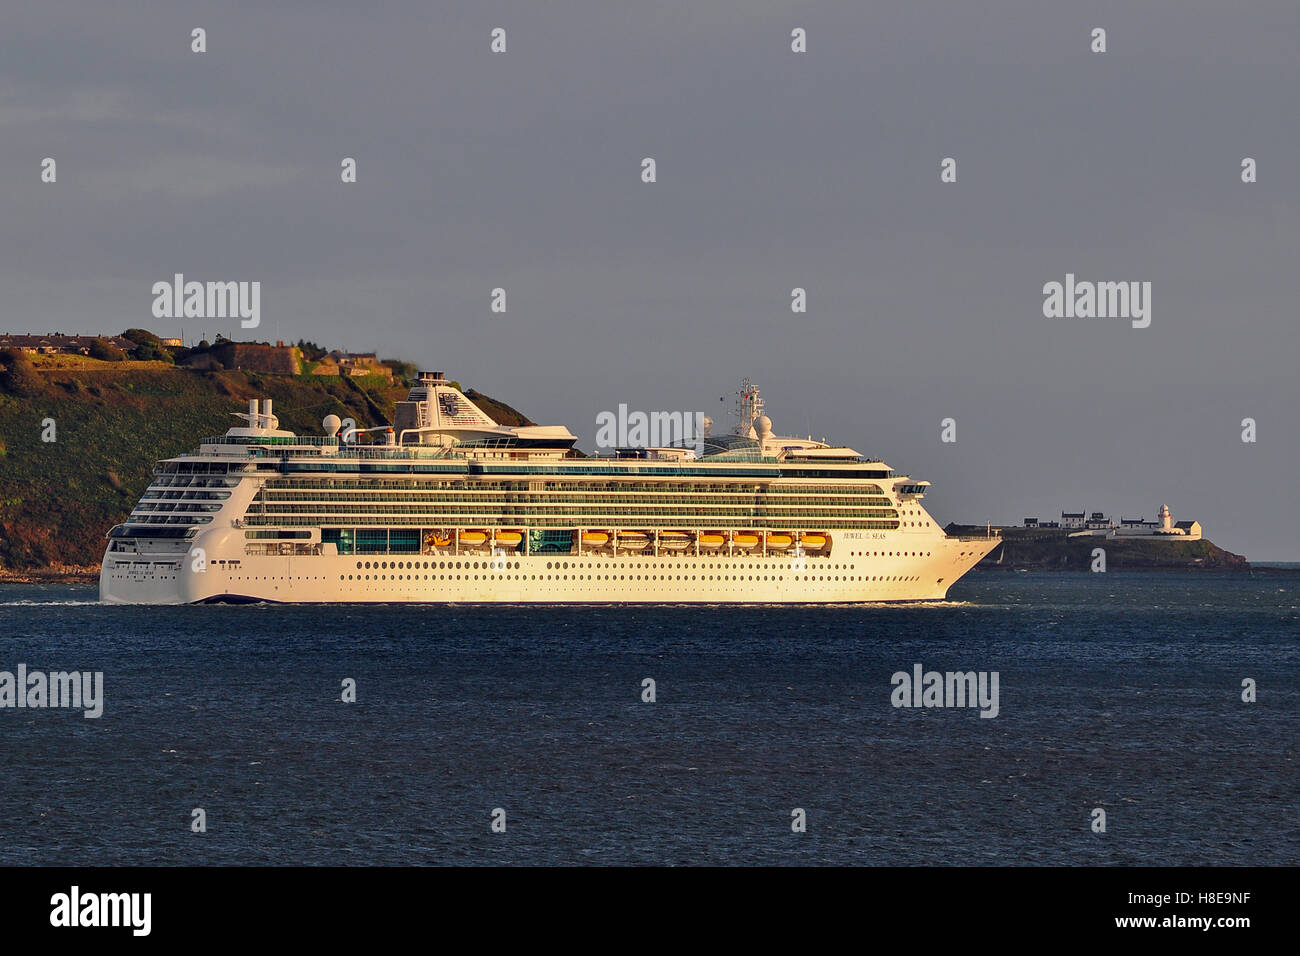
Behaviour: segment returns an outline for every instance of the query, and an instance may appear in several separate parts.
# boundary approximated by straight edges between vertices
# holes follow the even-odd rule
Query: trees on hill
[[[138,344],[131,354],[134,359],[142,361],[161,361],[171,363],[175,360],[172,352],[157,343],[145,341]]]
[[[389,368],[396,379],[408,384],[414,383],[418,376],[418,370],[415,364],[395,359],[382,359],[381,364]]]
[[[0,349],[0,389],[16,397],[34,397],[44,391],[44,382],[36,372],[27,354],[18,349]]]
[[[148,330],[136,328],[129,328],[122,333],[122,337],[129,339],[138,346],[148,343],[152,344],[156,346],[161,346],[162,342],[161,338]]]
[[[123,350],[104,337],[100,336],[92,340],[88,348],[89,356],[98,360],[116,362],[126,360],[126,354]]]

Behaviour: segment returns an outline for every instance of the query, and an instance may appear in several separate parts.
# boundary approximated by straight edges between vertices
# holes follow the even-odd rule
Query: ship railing
[[[206,453],[201,448],[193,450],[192,455],[214,455],[224,457],[249,458],[251,448],[266,448],[267,452],[259,457],[264,460],[292,454],[294,448],[323,447],[338,448],[339,457],[361,459],[432,460],[464,457],[442,448],[416,448],[395,446],[360,446],[341,444],[336,440],[327,438],[281,439],[275,440],[219,437],[202,439],[201,446],[216,446]]]
[[[780,459],[776,456],[745,452],[723,452],[714,454],[708,454],[698,457],[697,461],[707,463],[726,463],[730,462],[776,464]]]
[[[514,437],[494,437],[490,438],[458,441],[455,447],[465,449],[495,449],[517,447],[518,439]]]
[[[396,447],[390,446],[368,447],[349,446],[343,453],[344,458],[422,460],[456,458],[461,457],[441,448],[416,449],[409,447]]]
[[[200,439],[200,445],[238,445],[243,446],[254,445],[283,447],[288,446],[309,446],[313,447],[336,446],[340,444],[339,437],[319,436],[224,436],[207,437]]]

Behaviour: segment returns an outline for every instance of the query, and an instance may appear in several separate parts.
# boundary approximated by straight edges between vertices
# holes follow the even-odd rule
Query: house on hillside
[[[121,336],[66,335],[61,333],[41,334],[28,334],[0,333],[0,349],[13,349],[31,354],[89,354],[91,344],[98,338],[102,338],[123,351],[135,350],[137,344],[131,340]]]
[[[1085,524],[1085,527],[1090,530],[1109,530],[1114,527],[1114,523],[1106,516],[1100,512],[1095,512],[1090,515]]]

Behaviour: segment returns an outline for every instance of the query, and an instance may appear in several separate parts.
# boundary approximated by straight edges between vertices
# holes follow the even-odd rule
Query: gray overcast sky
[[[262,327],[247,334],[228,322],[191,320],[184,333],[298,339],[409,358],[513,404],[541,423],[567,423],[590,449],[601,409],[701,410],[722,422],[741,375],[762,386],[777,433],[825,434],[936,484],[928,504],[941,521],[1006,521],[1082,509],[1200,519],[1213,541],[1257,560],[1300,560],[1297,417],[1297,236],[1300,229],[1300,7],[1293,1],[866,3],[751,0],[508,3],[178,2],[40,2],[6,4],[0,16],[0,265],[4,331],[116,332],[133,325],[175,335],[182,325],[151,317],[151,284],[171,278],[262,281]],[[1152,326],[1134,330],[1125,319],[1045,319],[1042,285],[1070,274],[1094,281],[1151,281]],[[790,313],[792,287],[808,289],[808,314]],[[507,288],[508,313],[489,312],[490,289]],[[358,183],[339,182],[342,157],[358,159]],[[1108,53],[1089,53],[1091,28],[1107,29]],[[508,53],[489,53],[489,31],[506,28]],[[1239,181],[1244,156],[1258,160],[1259,183]],[[189,52],[193,27],[208,30],[208,53]],[[40,183],[40,160],[57,159],[58,183]],[[940,443],[940,419],[957,419],[957,443]],[[644,156],[658,161],[658,183],[639,182]],[[940,183],[939,162],[955,157],[959,181]],[[792,28],[808,30],[808,53],[790,52]],[[1240,441],[1242,418],[1258,420],[1258,443]]]

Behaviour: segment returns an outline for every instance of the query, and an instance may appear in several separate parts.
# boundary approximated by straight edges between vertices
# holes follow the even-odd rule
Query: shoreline
[[[98,584],[100,573],[99,567],[83,566],[64,566],[56,568],[20,570],[0,569],[0,585],[9,584],[71,584],[75,583]]]

